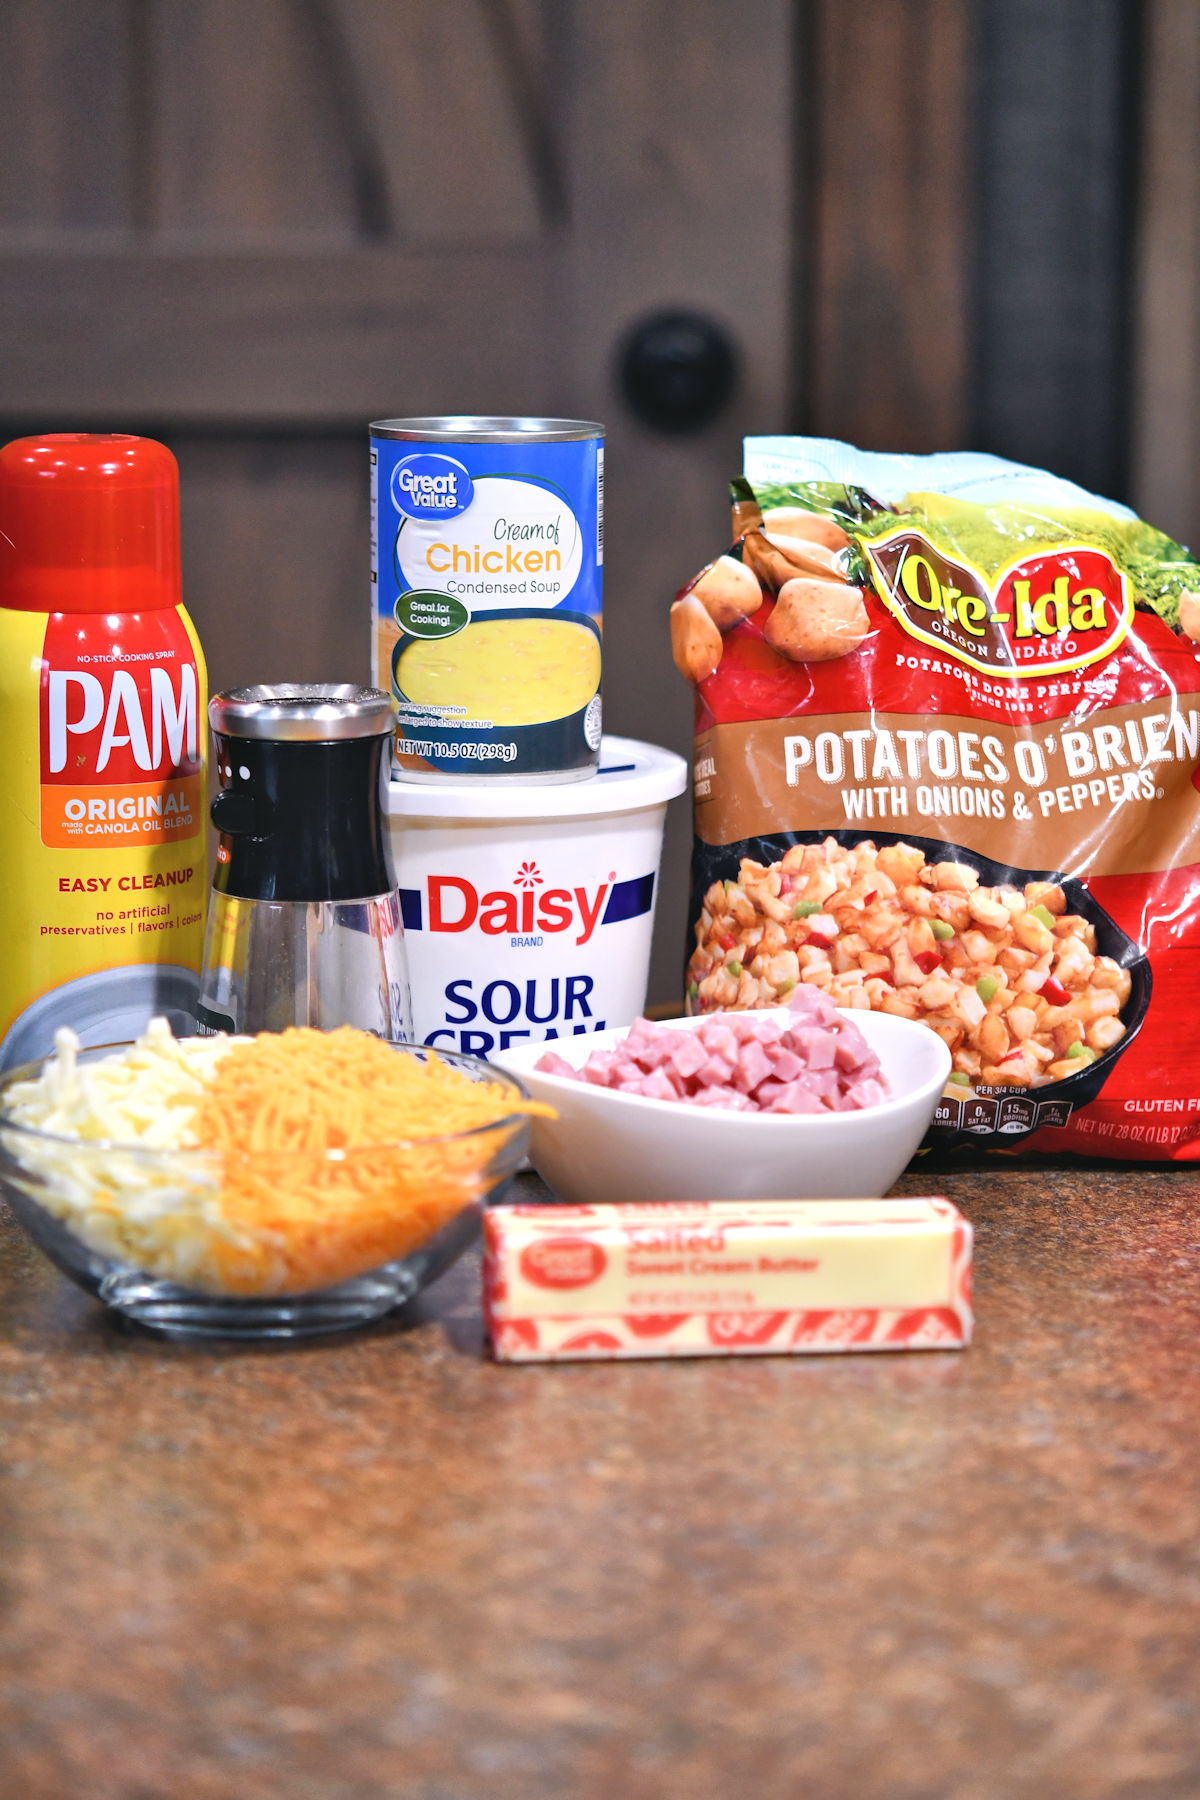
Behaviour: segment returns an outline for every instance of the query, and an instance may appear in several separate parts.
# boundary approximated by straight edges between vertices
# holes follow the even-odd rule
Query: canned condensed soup
[[[586,778],[596,770],[601,736],[601,641],[603,538],[603,427],[594,423],[543,418],[453,416],[378,421],[370,427],[374,680],[391,694],[397,717],[395,772],[401,780],[430,783],[479,779],[550,783]]]

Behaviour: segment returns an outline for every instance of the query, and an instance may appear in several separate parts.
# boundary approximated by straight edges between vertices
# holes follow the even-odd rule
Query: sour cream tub
[[[392,779],[385,800],[400,893],[412,990],[414,1035],[421,1042],[484,1058],[524,1041],[563,1038],[630,1024],[645,1004],[656,888],[667,802],[685,789],[688,769],[683,757],[649,744],[609,735],[603,739],[597,776],[573,786],[482,789],[477,782],[422,787]]]

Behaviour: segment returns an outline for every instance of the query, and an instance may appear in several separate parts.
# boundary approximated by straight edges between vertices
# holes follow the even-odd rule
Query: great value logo
[[[591,1284],[599,1278],[607,1266],[607,1258],[601,1246],[584,1239],[562,1237],[542,1240],[523,1249],[519,1258],[520,1272],[529,1283],[539,1287],[558,1290],[579,1288]]]
[[[445,519],[463,513],[475,497],[472,479],[463,463],[442,454],[421,452],[403,459],[394,469],[391,484],[393,502],[397,510],[407,518],[418,520]]]
[[[1042,677],[1094,664],[1111,654],[1123,641],[1134,613],[1124,574],[1106,553],[1093,546],[1070,545],[1016,560],[991,580],[964,561],[955,561],[916,530],[907,529],[865,546],[878,594],[907,635],[935,647],[978,672],[1015,678]]]

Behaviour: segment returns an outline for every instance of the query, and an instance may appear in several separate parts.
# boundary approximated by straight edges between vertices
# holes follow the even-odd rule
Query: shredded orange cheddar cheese
[[[424,1061],[396,1051],[376,1038],[348,1027],[327,1033],[299,1027],[234,1045],[221,1060],[193,1111],[189,1130],[198,1148],[215,1150],[223,1158],[219,1209],[234,1230],[235,1241],[213,1246],[223,1285],[233,1293],[296,1292],[351,1278],[417,1248],[491,1185],[490,1165],[508,1134],[499,1124],[516,1113],[554,1115],[551,1108],[522,1099],[503,1085],[472,1080],[431,1053]]]

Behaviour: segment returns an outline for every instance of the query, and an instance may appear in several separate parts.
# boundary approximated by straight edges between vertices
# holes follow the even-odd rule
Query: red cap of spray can
[[[63,433],[17,439],[0,449],[0,606],[16,610],[53,613],[121,613],[155,611],[180,604],[180,575],[178,467],[169,449],[153,440],[124,434]]]

